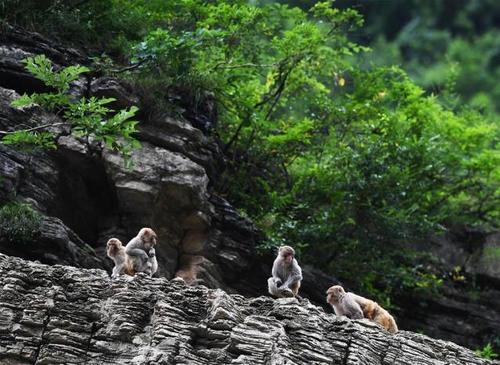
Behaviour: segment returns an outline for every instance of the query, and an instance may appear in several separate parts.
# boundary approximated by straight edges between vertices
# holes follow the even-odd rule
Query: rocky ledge
[[[405,331],[392,335],[366,320],[353,321],[327,313],[307,300],[287,299],[275,300],[269,297],[246,298],[240,295],[230,295],[219,289],[209,289],[204,286],[187,286],[182,279],[149,278],[142,275],[111,280],[105,271],[98,269],[84,269],[59,265],[49,266],[0,254],[0,364],[266,364],[500,364],[500,362],[480,359],[471,351],[452,343]]]

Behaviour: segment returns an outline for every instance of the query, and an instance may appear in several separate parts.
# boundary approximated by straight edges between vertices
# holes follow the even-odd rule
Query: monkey
[[[342,286],[337,285],[329,288],[326,293],[327,295],[326,302],[332,305],[336,315],[340,316],[344,315],[352,319],[359,319],[366,318],[374,322],[379,324],[388,331],[392,333],[396,333],[398,328],[394,319],[391,315],[376,302],[350,292],[346,293]]]
[[[157,272],[158,268],[158,263],[156,257],[156,252],[154,248],[151,248],[148,253],[148,263],[152,264],[151,265],[151,276],[152,276]]]
[[[342,287],[337,285],[329,288],[326,293],[327,295],[327,303],[331,304],[337,316],[345,316],[352,319],[360,319],[364,318],[363,312],[361,307],[359,303],[354,299],[354,293],[346,293]]]
[[[129,241],[125,248],[125,252],[128,256],[127,258],[129,266],[136,272],[144,272],[151,276],[157,271],[158,267],[154,246],[156,245],[157,235],[151,228],[142,228],[136,237]]]
[[[297,296],[301,284],[302,276],[302,271],[295,257],[295,250],[289,246],[281,246],[279,249],[278,254],[273,264],[272,271],[272,277],[268,279],[268,290],[270,294],[279,297],[292,297]]]
[[[398,328],[396,323],[392,315],[390,315],[388,311],[384,309],[377,303],[373,301],[369,301],[363,309],[364,317],[375,322],[379,324],[387,330],[392,333],[398,332]]]
[[[114,278],[124,274],[130,275],[134,275],[134,271],[130,266],[127,259],[127,255],[121,241],[116,238],[112,238],[107,241],[107,256],[113,260],[115,264],[112,273],[111,277]]]

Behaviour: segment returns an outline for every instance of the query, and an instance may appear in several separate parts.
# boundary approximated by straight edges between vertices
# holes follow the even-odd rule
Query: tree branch
[[[146,59],[143,59],[137,63],[120,69],[116,69],[110,71],[113,73],[120,73],[132,70],[137,68],[146,62]]]
[[[248,63],[242,64],[230,65],[222,66],[226,64],[225,62],[220,62],[215,65],[212,69],[214,71],[220,68],[225,69],[249,68],[267,68],[276,66],[276,63],[272,64],[262,64]]]
[[[30,132],[46,128],[51,127],[59,126],[64,125],[68,125],[68,123],[64,122],[60,122],[58,123],[47,124],[43,125],[34,127],[27,129],[23,129],[12,131],[0,131],[0,135],[4,135],[11,134],[22,131],[25,132]]]
[[[249,116],[248,116],[241,120],[241,121],[236,131],[226,145],[224,146],[223,151],[225,153],[228,151],[231,146],[235,141],[239,135],[240,132],[246,122],[248,122]]]

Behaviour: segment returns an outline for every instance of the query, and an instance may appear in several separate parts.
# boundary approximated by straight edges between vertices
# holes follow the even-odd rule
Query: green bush
[[[440,274],[429,270],[428,259],[412,251],[411,244],[441,230],[443,223],[450,222],[497,227],[499,220],[500,153],[497,148],[499,129],[496,124],[469,108],[455,113],[445,108],[433,97],[428,97],[398,68],[383,68],[365,72],[352,72],[349,79],[351,86],[331,100],[329,118],[310,124],[273,126],[269,133],[255,136],[255,143],[246,153],[244,168],[230,176],[231,198],[261,225],[270,238],[268,244],[273,245],[288,243],[302,248],[304,259],[357,284],[366,293],[370,293],[382,301],[388,301],[392,292],[435,290],[441,283]]]
[[[131,135],[136,131],[135,127],[138,122],[131,119],[139,109],[135,106],[119,111],[110,117],[111,110],[106,105],[114,101],[114,98],[105,98],[85,97],[75,100],[68,94],[70,83],[78,79],[81,73],[90,71],[85,66],[71,66],[55,71],[50,60],[42,54],[25,60],[27,71],[56,91],[48,93],[34,93],[30,95],[25,94],[12,102],[12,106],[20,108],[32,104],[37,104],[48,111],[63,115],[64,122],[52,123],[27,129],[21,129],[6,133],[0,142],[6,144],[47,148],[56,148],[54,133],[39,130],[41,130],[61,124],[69,125],[73,135],[84,139],[89,147],[101,144],[121,153],[128,158],[133,148],[140,147],[139,142]]]
[[[492,343],[489,343],[486,345],[481,349],[476,350],[476,354],[481,357],[486,359],[493,360],[497,358],[498,358],[499,354],[495,353],[491,344]]]
[[[39,236],[42,219],[41,215],[27,204],[18,202],[11,202],[0,208],[0,241],[2,241],[10,244],[29,243],[34,241]]]

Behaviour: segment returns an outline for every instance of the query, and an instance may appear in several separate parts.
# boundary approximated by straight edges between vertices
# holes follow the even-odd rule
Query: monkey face
[[[330,303],[336,303],[345,292],[342,286],[337,285],[329,288],[326,293],[327,295],[327,302]]]
[[[108,240],[107,245],[107,249],[108,255],[110,254],[114,254],[122,248],[122,244],[121,241],[115,238],[112,238]]]
[[[327,295],[326,302],[331,304],[332,303],[334,302],[333,293],[330,289],[326,292]]]
[[[144,249],[148,250],[155,246],[157,241],[157,237],[155,232],[150,228],[142,228],[140,232],[139,231],[139,235],[144,245]]]
[[[283,262],[284,260],[285,264],[289,265],[293,262],[294,256],[292,253],[286,252],[282,254]]]
[[[293,261],[295,253],[294,249],[292,247],[288,246],[281,246],[279,250],[279,254],[282,258],[283,262],[287,265],[290,265]]]
[[[115,238],[113,238],[108,240],[107,245],[108,248],[116,248],[114,249],[121,247],[122,245],[121,241]]]

